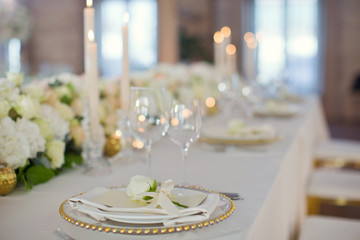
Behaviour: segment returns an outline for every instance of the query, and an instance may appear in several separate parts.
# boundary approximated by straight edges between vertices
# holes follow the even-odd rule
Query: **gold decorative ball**
[[[5,165],[0,165],[0,195],[3,196],[8,194],[12,192],[16,185],[17,181],[16,175],[14,169],[11,168]]]
[[[121,138],[115,135],[111,135],[113,136],[108,137],[105,144],[104,149],[104,154],[107,156],[111,157],[115,155],[119,152],[120,152],[122,148],[121,143]]]

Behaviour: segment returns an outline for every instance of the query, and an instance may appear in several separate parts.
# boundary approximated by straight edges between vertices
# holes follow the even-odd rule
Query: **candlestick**
[[[89,42],[88,38],[88,34],[89,30],[94,30],[94,27],[95,11],[93,7],[92,8],[93,2],[92,0],[86,0],[86,5],[87,7],[83,9],[84,33],[84,63],[86,60],[85,61],[87,53],[86,47]]]
[[[98,80],[97,51],[97,45],[94,41],[94,33],[91,28],[88,33],[88,39],[89,41],[86,46],[86,52],[87,52],[85,60],[85,74],[87,82],[88,90],[88,97],[90,112],[90,129],[91,137],[94,141],[101,136],[101,128],[99,118],[99,103]]]
[[[223,69],[221,69],[225,72],[227,71],[229,64],[227,61],[226,52],[226,48],[230,43],[231,45],[231,29],[227,26],[223,26],[220,31],[223,36],[224,39],[222,43],[222,53]]]
[[[129,105],[129,94],[130,90],[129,73],[129,63],[128,42],[128,30],[129,14],[125,13],[123,17],[124,23],[123,28],[122,26],[123,40],[123,61],[122,68],[121,89],[121,102],[122,108],[124,112],[127,112]]]
[[[257,42],[253,33],[249,32],[246,32],[244,36],[245,44],[244,42],[243,55],[244,63],[243,63],[245,75],[248,79],[255,79],[257,74],[256,61],[256,54]]]
[[[222,53],[222,49],[223,35],[219,32],[221,31],[218,31],[214,33],[214,38],[213,36],[214,42],[214,62],[215,66],[218,71],[221,71],[222,65],[221,66],[222,62],[221,63],[222,59],[221,57]]]
[[[228,69],[227,70],[230,75],[235,73],[237,72],[237,68],[236,49],[235,45],[231,44],[228,44],[226,48],[227,60],[228,66],[227,64]]]

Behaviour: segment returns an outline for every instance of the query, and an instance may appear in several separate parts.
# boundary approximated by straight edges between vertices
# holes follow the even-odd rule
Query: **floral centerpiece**
[[[217,97],[218,93],[215,68],[209,64],[204,62],[200,62],[189,65],[181,64],[160,64],[155,68],[139,73],[132,74],[132,84],[136,86],[160,86],[165,87],[168,91],[170,98],[177,99],[184,101],[195,98],[200,100],[200,102],[204,102],[209,97]]]
[[[76,140],[79,134],[73,130],[77,120],[74,113],[69,106],[65,104],[66,98],[58,98],[48,93],[47,90],[33,84],[22,87],[23,75],[21,74],[8,73],[6,78],[0,78],[0,161],[15,169],[18,182],[24,182],[26,188],[31,189],[33,185],[39,184],[47,181],[59,173],[64,168],[69,168],[75,163],[82,164],[81,151],[76,145]]]

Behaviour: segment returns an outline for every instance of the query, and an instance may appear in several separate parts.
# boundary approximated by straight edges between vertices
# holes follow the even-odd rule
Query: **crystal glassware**
[[[174,101],[171,107],[169,119],[170,125],[168,132],[169,137],[173,142],[181,147],[183,167],[183,173],[182,177],[184,186],[187,184],[187,172],[188,152],[190,145],[198,140],[202,123],[201,118],[201,114],[200,110],[199,101],[195,100],[187,104]]]
[[[149,177],[152,177],[151,154],[151,145],[165,135],[169,125],[165,90],[161,88],[133,87],[131,87],[130,104],[128,116],[128,122],[130,130],[134,136],[143,142],[145,147],[148,166],[148,173]]]

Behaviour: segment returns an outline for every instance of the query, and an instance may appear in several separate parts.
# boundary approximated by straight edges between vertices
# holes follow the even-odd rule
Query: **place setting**
[[[131,178],[128,185],[123,187],[102,187],[96,188],[88,192],[79,194],[68,199],[62,203],[59,209],[60,215],[67,221],[81,228],[103,232],[108,232],[120,234],[149,235],[180,232],[192,230],[210,226],[220,223],[228,218],[234,212],[235,208],[234,204],[231,199],[224,195],[219,193],[198,187],[184,186],[176,186],[172,180],[168,180],[158,184],[155,180],[140,175],[136,175]]]

